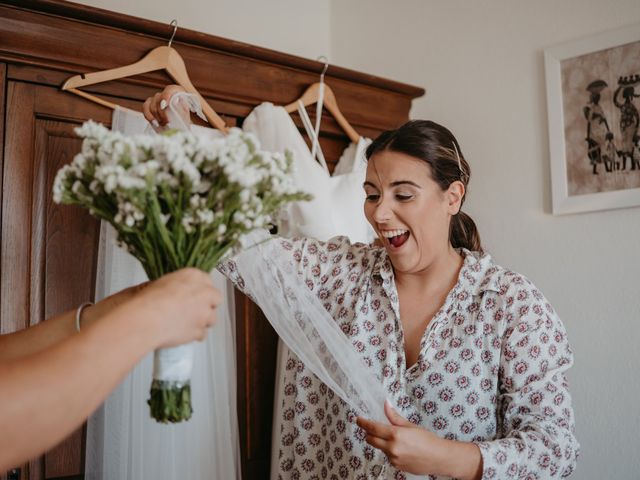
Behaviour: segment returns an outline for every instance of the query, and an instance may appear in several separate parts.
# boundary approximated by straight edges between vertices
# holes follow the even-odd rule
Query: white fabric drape
[[[255,232],[246,237],[246,245],[255,245],[237,255],[232,262],[238,280],[242,282],[243,289],[260,307],[286,346],[324,383],[359,414],[383,423],[389,423],[383,409],[387,393],[382,382],[356,351],[351,342],[325,308],[317,295],[308,288],[291,259],[291,254],[280,246],[279,240],[269,239],[267,232]],[[405,473],[406,480],[417,480],[421,476]],[[231,262],[224,267],[231,268]]]
[[[87,435],[86,478],[90,480],[181,480],[186,479],[205,480],[231,480],[240,478],[239,444],[236,407],[235,329],[233,286],[216,271],[212,275],[217,288],[222,291],[226,302],[217,309],[218,321],[204,342],[196,343],[193,374],[191,385],[194,414],[190,421],[174,425],[157,424],[150,416],[147,402],[153,367],[153,354],[148,355],[128,376],[89,420]],[[138,261],[115,245],[115,231],[108,225],[102,224],[96,294],[98,299],[147,279]],[[144,132],[148,124],[139,113],[117,108],[114,112],[113,128],[131,134]]]
[[[278,239],[269,239],[268,232],[256,232],[247,236],[246,243],[253,246],[235,256],[233,260],[243,284],[243,289],[260,307],[282,340],[315,375],[356,411],[380,422],[387,421],[382,407],[387,396],[382,383],[366,365],[342,330],[323,306],[321,301],[304,283],[290,259],[289,253],[280,248]]]
[[[375,239],[376,235],[364,216],[362,209],[365,195],[362,185],[366,175],[365,150],[372,140],[361,137],[357,143],[351,143],[343,153],[335,167],[333,176],[329,173],[318,139],[319,129],[315,129],[304,109],[299,106],[299,112],[308,136],[312,141],[311,151],[285,108],[268,103],[262,103],[243,122],[244,131],[255,134],[266,151],[283,151],[288,148],[293,154],[295,169],[293,175],[297,187],[313,195],[313,200],[288,206],[279,220],[279,234],[286,237],[309,237],[324,241],[336,235],[348,236],[351,241],[370,243]],[[279,478],[279,446],[281,442],[281,425],[283,406],[284,366],[289,355],[288,347],[279,340],[278,345],[272,433],[271,480]],[[321,103],[316,112],[316,123],[321,117]]]

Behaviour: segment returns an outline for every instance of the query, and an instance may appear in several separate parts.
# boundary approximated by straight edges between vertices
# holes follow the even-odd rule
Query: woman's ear
[[[446,193],[446,197],[448,202],[448,213],[452,215],[456,215],[461,208],[462,202],[466,191],[465,186],[461,181],[453,181],[450,185]]]

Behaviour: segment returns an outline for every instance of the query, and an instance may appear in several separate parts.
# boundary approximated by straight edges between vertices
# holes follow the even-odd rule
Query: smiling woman
[[[315,293],[383,387],[390,402],[384,406],[389,425],[361,417],[291,354],[285,372],[282,428],[279,441],[279,475],[283,478],[313,478],[319,471],[347,478],[405,478],[406,472],[431,478],[492,479],[517,477],[556,478],[569,476],[574,470],[579,448],[574,433],[574,417],[564,372],[574,363],[563,324],[541,292],[525,277],[496,265],[488,254],[483,252],[474,222],[460,211],[470,177],[470,169],[455,138],[447,129],[430,121],[412,121],[396,130],[384,133],[369,146],[364,210],[383,248],[352,242],[342,236],[323,242],[307,238],[279,241],[281,254],[295,264],[301,287]],[[237,265],[231,260],[220,268],[242,289],[246,284]],[[324,445],[335,445],[328,455]]]
[[[399,129],[381,134],[366,151],[372,168],[368,173],[364,188],[367,193],[367,204],[365,208],[369,221],[375,226],[376,221],[372,214],[372,205],[378,204],[382,191],[381,174],[392,172],[399,178],[387,178],[387,196],[394,197],[397,202],[410,202],[422,193],[437,193],[438,186],[442,194],[440,200],[447,201],[446,208],[448,217],[450,243],[453,248],[467,248],[473,251],[482,251],[479,234],[473,220],[461,211],[470,177],[470,166],[461,154],[461,150],[456,139],[448,129],[434,122],[417,120],[408,122]],[[430,168],[425,170],[424,163]]]
[[[448,129],[431,121],[410,121],[401,128],[381,134],[367,149],[368,167],[364,187],[366,192],[365,215],[382,240],[392,266],[399,304],[398,328],[402,331],[406,365],[420,365],[430,386],[442,386],[433,400],[422,405],[427,413],[440,411],[446,415],[435,418],[428,431],[414,424],[425,425],[424,421],[405,420],[389,406],[385,406],[391,426],[363,419],[357,422],[367,433],[367,442],[386,453],[392,464],[407,472],[455,475],[462,478],[499,478],[521,472],[569,475],[572,470],[577,453],[570,402],[558,417],[548,406],[542,409],[543,390],[555,393],[558,380],[567,390],[562,371],[573,362],[563,326],[547,302],[530,304],[532,300],[544,300],[540,292],[523,277],[498,267],[483,253],[477,228],[472,219],[461,211],[470,177],[470,168],[455,138]],[[484,422],[492,410],[496,419],[488,437],[509,439],[498,444],[475,434],[469,442],[452,441],[446,453],[438,449],[438,436],[460,441]],[[544,349],[550,335],[538,326],[543,322],[560,334],[563,354],[556,359],[557,370],[549,376],[548,364],[557,354],[557,345]],[[564,432],[555,438],[534,435],[522,436],[523,431],[537,430],[550,423],[564,426]],[[519,453],[528,449],[530,458],[538,458],[540,463],[528,465]],[[516,300],[524,301],[516,312],[502,308]],[[571,452],[563,469],[551,459],[561,462],[561,451]],[[468,364],[477,355],[489,369],[480,368],[480,363]],[[514,329],[527,333],[516,343]],[[431,338],[431,348],[442,348],[432,358],[428,343]],[[540,359],[540,351],[549,351],[550,358]],[[442,373],[438,372],[438,364],[447,360]],[[528,392],[530,401],[517,405]],[[568,392],[558,397],[561,403],[568,399]],[[506,363],[495,361],[505,353]],[[528,328],[537,315],[536,328]],[[531,345],[530,351],[514,348]],[[530,307],[536,315],[529,319]],[[464,305],[469,297],[473,299],[471,304]],[[468,390],[474,384],[481,388]],[[460,420],[459,429],[452,428]]]
[[[432,122],[414,121],[378,137],[367,150],[365,215],[378,235],[382,247],[359,243],[352,244],[347,237],[335,237],[325,242],[310,238],[276,239],[276,252],[294,266],[297,288],[316,295],[372,374],[378,379],[389,401],[384,408],[389,425],[365,418],[325,384],[293,352],[287,358],[283,382],[281,427],[276,439],[278,451],[277,477],[309,479],[319,477],[404,479],[408,473],[436,478],[485,479],[515,477],[556,478],[569,476],[575,467],[579,447],[574,434],[574,420],[565,372],[574,362],[563,324],[541,292],[525,277],[496,265],[488,254],[483,252],[474,222],[461,211],[471,171],[454,136],[445,128]],[[251,273],[251,265],[239,265],[231,258],[218,268],[242,290],[248,287],[242,273]],[[278,302],[288,306],[289,290],[270,295],[263,303]]]

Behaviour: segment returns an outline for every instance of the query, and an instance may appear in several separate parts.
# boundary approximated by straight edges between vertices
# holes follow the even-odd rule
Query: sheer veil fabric
[[[357,143],[351,143],[342,154],[331,176],[318,143],[317,122],[314,128],[303,107],[298,109],[306,131],[313,144],[310,150],[290,116],[284,108],[266,102],[256,107],[243,123],[243,129],[257,136],[263,149],[270,151],[283,151],[288,148],[294,155],[294,179],[297,187],[311,193],[315,198],[309,202],[302,202],[289,206],[279,220],[279,234],[288,237],[308,237],[325,240],[338,235],[348,236],[352,242],[372,242],[375,238],[375,233],[364,216],[362,207],[365,195],[362,186],[366,172],[365,150],[372,140],[361,137]],[[284,387],[284,366],[289,355],[289,348],[280,340],[278,346],[272,436],[271,479],[278,479],[279,451],[282,409],[282,394]]]
[[[217,288],[223,293],[225,301],[217,311],[217,325],[209,331],[206,341],[196,343],[192,384],[193,417],[189,421],[174,425],[159,424],[150,418],[147,402],[153,366],[153,354],[148,355],[126,378],[89,420],[87,434],[86,478],[90,480],[139,480],[143,479],[166,480],[196,479],[219,480],[240,479],[239,442],[236,405],[235,329],[233,286],[215,270],[212,275]],[[98,299],[147,279],[138,261],[115,244],[115,232],[112,227],[103,223],[101,232],[96,295]],[[113,116],[113,129],[129,134],[142,133],[149,127],[142,114],[124,109],[115,109]]]

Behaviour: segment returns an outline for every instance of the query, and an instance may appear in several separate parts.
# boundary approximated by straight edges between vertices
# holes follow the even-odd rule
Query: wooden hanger
[[[228,131],[224,121],[203,98],[196,89],[189,78],[184,61],[178,52],[171,46],[177,27],[177,20],[170,23],[174,28],[173,33],[168,45],[157,47],[152,50],[140,60],[132,64],[112,69],[74,76],[66,80],[62,86],[62,90],[68,91],[109,108],[115,109],[117,105],[93,95],[78,89],[80,87],[106,82],[160,70],[165,70],[170,77],[188,92],[194,94],[199,98],[203,112],[209,123],[224,133]]]
[[[291,113],[297,110],[298,106],[298,102],[302,102],[303,106],[306,107],[318,102],[319,98],[320,85],[324,82],[324,100],[323,105],[332,115],[340,127],[344,130],[348,137],[353,142],[358,142],[360,136],[356,131],[349,123],[339,109],[335,95],[332,89],[324,81],[324,76],[329,64],[325,62],[325,66],[321,75],[321,81],[314,83],[308,87],[300,98],[284,107],[287,112]]]

